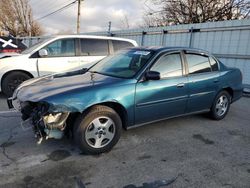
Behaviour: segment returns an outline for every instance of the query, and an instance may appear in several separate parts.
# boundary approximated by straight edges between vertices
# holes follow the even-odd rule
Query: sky
[[[108,22],[111,21],[112,23],[111,30],[118,30],[127,28],[125,23],[123,24],[126,15],[129,24],[129,28],[138,28],[143,22],[143,16],[145,9],[145,2],[147,6],[149,1],[145,0],[83,0],[81,8],[81,33],[87,32],[104,31],[108,31]],[[62,33],[76,33],[77,6],[77,2],[71,7],[53,15],[47,17],[43,19],[40,18],[74,1],[75,0],[28,0],[31,6],[33,11],[33,15],[34,19],[38,21],[42,26],[45,32],[45,35]]]

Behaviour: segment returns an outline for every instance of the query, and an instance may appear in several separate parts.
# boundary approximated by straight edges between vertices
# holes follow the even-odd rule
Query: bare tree
[[[124,29],[129,29],[130,27],[128,18],[126,14],[124,14],[122,19],[121,20],[121,28]]]
[[[30,36],[28,35],[34,36],[41,35],[43,31],[41,27],[38,22],[34,21],[32,13],[32,10],[29,4],[28,5],[28,0],[7,0],[9,1],[4,0],[0,0],[0,8],[1,6],[0,13],[0,29],[3,30],[9,31],[10,34],[14,36]]]
[[[150,9],[146,11],[146,14],[144,19],[145,25],[149,26],[164,26],[172,24],[201,23],[211,21],[218,21],[240,19],[249,18],[250,10],[250,0],[151,0],[151,2],[161,8],[157,9],[159,10],[154,10]],[[149,25],[147,23],[153,24]]]

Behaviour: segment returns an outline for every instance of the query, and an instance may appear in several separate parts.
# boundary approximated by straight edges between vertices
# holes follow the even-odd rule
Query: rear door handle
[[[185,84],[184,83],[180,83],[176,85],[178,87],[176,88],[181,88],[185,86]]]
[[[217,83],[220,81],[217,79],[216,79],[212,82]]]
[[[80,61],[76,60],[69,60],[68,63],[78,63]]]

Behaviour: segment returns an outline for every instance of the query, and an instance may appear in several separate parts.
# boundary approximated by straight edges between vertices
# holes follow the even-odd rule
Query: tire
[[[220,120],[224,118],[227,114],[229,110],[231,101],[231,97],[229,93],[227,91],[223,90],[224,91],[219,92],[216,96],[210,111],[210,117],[215,120]]]
[[[74,140],[75,142],[83,152],[83,153],[88,154],[95,155],[110,151],[118,141],[120,137],[122,128],[122,123],[119,115],[111,108],[104,106],[99,105],[93,107],[86,113],[80,115],[75,123],[73,132],[74,136]]]
[[[14,91],[20,84],[26,80],[30,79],[31,77],[25,73],[17,71],[16,72],[12,72],[10,73],[3,79],[2,84],[2,90],[4,94],[8,97],[10,97],[12,96]]]

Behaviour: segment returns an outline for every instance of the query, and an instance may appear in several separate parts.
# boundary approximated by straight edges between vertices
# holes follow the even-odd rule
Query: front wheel
[[[11,97],[15,89],[23,82],[31,78],[30,76],[23,72],[15,71],[16,72],[12,72],[7,75],[4,79],[2,83],[2,90],[4,94],[8,97]]]
[[[80,117],[79,117],[74,126],[74,138],[76,143],[84,153],[89,154],[99,154],[111,150],[118,141],[120,137],[121,133],[122,125],[121,120],[119,116],[113,109],[106,106],[95,106],[86,114],[84,114]]]
[[[227,91],[221,91],[220,94],[219,92],[215,98],[215,99],[211,108],[210,114],[211,118],[216,120],[220,120],[224,118],[228,112],[230,107],[231,97]]]

